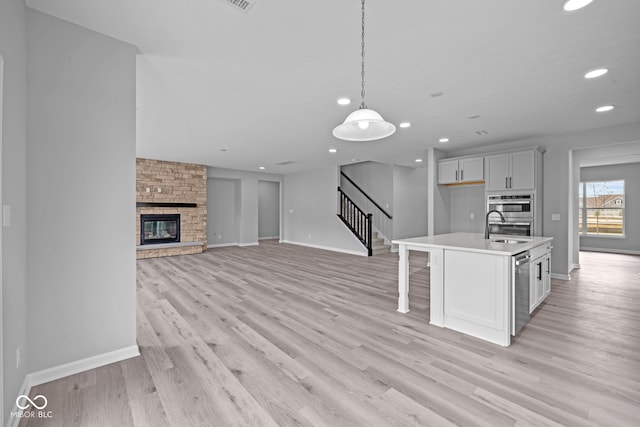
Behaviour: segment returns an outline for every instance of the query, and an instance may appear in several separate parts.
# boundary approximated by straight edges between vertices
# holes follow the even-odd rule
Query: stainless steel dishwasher
[[[529,251],[525,251],[517,254],[512,257],[514,276],[513,294],[512,333],[515,336],[524,325],[528,323],[530,316],[529,308],[530,276],[530,268],[531,256]]]

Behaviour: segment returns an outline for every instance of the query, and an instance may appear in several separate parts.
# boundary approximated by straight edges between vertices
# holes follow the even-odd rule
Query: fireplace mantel
[[[179,208],[196,208],[198,203],[185,203],[163,202],[136,202],[136,207],[156,207]]]

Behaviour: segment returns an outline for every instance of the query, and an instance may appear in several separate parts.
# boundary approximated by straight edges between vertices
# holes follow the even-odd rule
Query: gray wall
[[[135,219],[135,47],[29,9],[28,16],[28,117],[29,125],[28,148],[28,281],[28,358],[30,371],[36,371],[136,345],[136,314]]]
[[[280,185],[278,182],[264,181],[259,181],[259,204],[258,208],[259,224],[259,238],[280,238]]]
[[[287,242],[319,247],[352,253],[366,254],[366,250],[363,246],[340,220],[337,216],[337,192],[339,171],[337,167],[327,167],[313,170],[285,175],[283,187],[284,197],[284,215],[283,240]]]
[[[465,232],[484,233],[485,209],[485,187],[481,185],[453,187],[449,188],[450,202],[450,232]],[[473,212],[475,219],[469,218]]]
[[[240,180],[209,178],[207,180],[207,240],[209,247],[234,244],[239,244],[239,234],[240,218],[238,214],[239,210],[239,202]]]
[[[412,168],[399,166],[395,165],[393,169],[393,239],[397,239],[427,235],[427,168]]]
[[[625,180],[625,238],[598,237],[580,236],[580,248],[601,249],[611,251],[640,253],[640,163],[632,163],[627,164],[587,167],[580,168],[580,181],[600,181]]]
[[[7,420],[28,369],[28,362],[24,357],[29,351],[27,344],[27,283],[26,279],[27,265],[27,205],[26,196],[27,192],[26,131],[26,74],[27,70],[26,53],[27,34],[26,25],[26,9],[23,0],[1,0],[0,5],[0,53],[4,61],[4,77],[2,111],[1,166],[2,205],[10,205],[12,213],[11,226],[2,229],[2,373],[2,403],[3,412],[0,416],[0,425]],[[16,368],[16,350],[19,346],[24,351],[20,368]]]
[[[389,213],[393,215],[393,165],[368,161],[340,166],[342,170],[350,178],[377,203]],[[345,178],[341,178],[341,187],[348,189],[350,186],[342,184]],[[347,191],[347,195],[352,196]]]
[[[265,181],[282,182],[282,175],[263,173],[258,173],[214,167],[208,167],[207,172],[208,178],[235,180],[239,182],[234,197],[236,201],[221,199],[216,196],[216,202],[221,203],[235,203],[235,213],[237,220],[237,243],[240,245],[257,245],[259,238],[259,181]],[[210,221],[215,219],[208,213],[208,228],[207,232],[218,232],[215,230],[210,230],[211,226]],[[213,244],[219,240],[217,238],[209,242]]]

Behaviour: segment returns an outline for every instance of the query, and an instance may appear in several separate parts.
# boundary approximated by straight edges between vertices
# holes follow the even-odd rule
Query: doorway
[[[259,196],[258,205],[258,236],[259,240],[272,239],[280,239],[280,183],[273,181],[259,181],[258,196]]]

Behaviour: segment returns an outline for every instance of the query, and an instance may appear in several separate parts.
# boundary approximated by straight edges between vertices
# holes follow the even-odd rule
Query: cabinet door
[[[477,158],[471,158],[463,159],[459,160],[460,182],[465,182],[484,181],[484,157],[479,157]]]
[[[534,175],[534,151],[525,151],[511,154],[511,160],[510,189],[515,190],[525,190],[534,189],[535,184]]]
[[[543,260],[543,299],[547,297],[551,291],[551,284],[550,261],[550,255],[546,255]]]
[[[529,313],[533,312],[533,310],[537,307],[536,286],[536,270],[535,263],[530,263],[529,286]]]
[[[446,184],[455,183],[459,182],[458,160],[443,160],[438,162],[438,184]]]
[[[486,190],[504,190],[508,189],[509,167],[509,154],[501,154],[497,155],[485,156],[486,184]]]
[[[543,281],[544,273],[544,262],[543,258],[539,258],[530,264],[530,302],[529,300],[530,313],[541,303],[544,298],[544,279]]]

